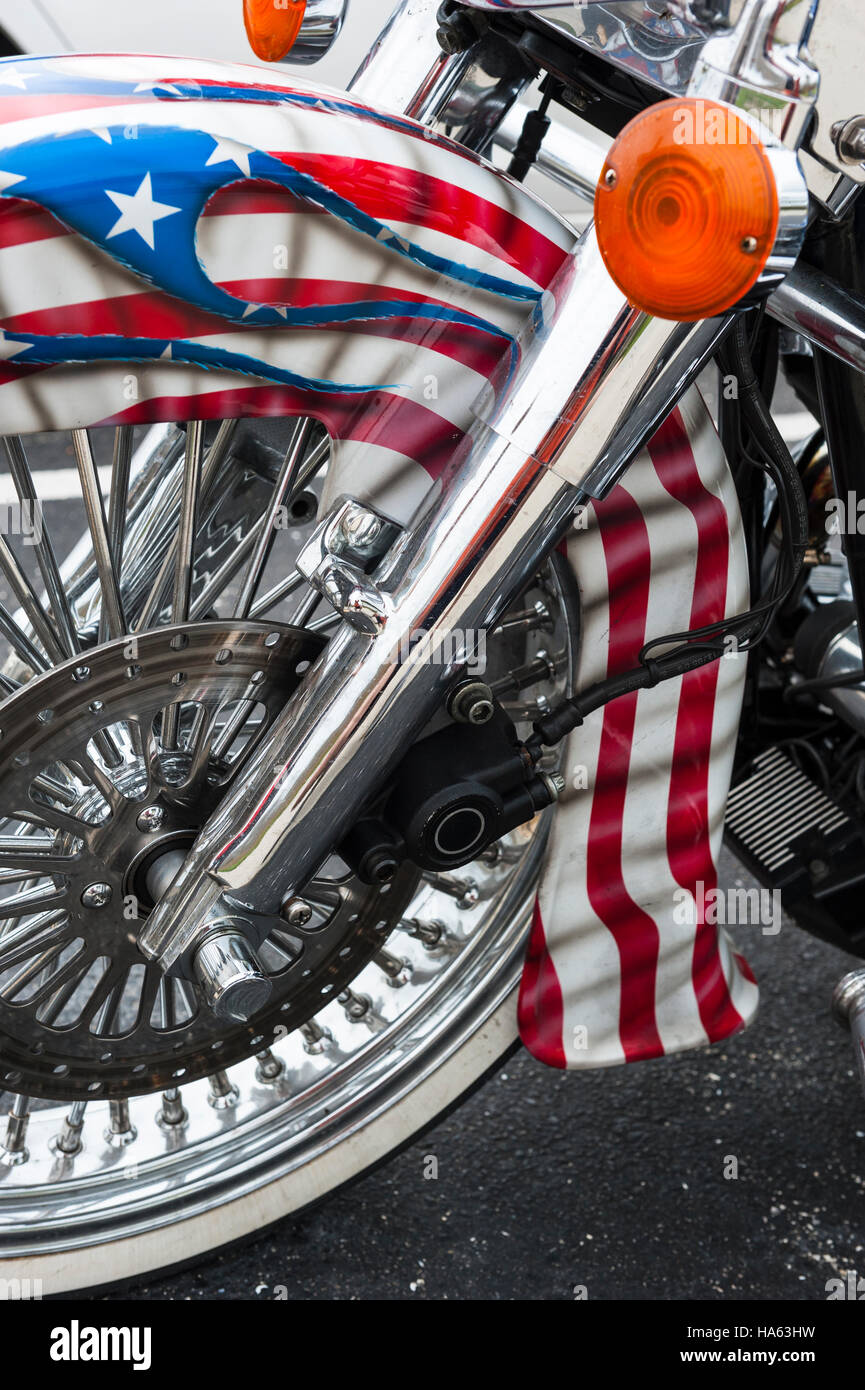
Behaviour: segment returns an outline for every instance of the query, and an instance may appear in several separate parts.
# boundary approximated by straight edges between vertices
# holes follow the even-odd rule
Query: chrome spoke
[[[108,636],[113,639],[125,635],[126,625],[117,573],[114,565],[102,495],[87,430],[77,429],[72,432],[73,443],[100,586],[103,612],[106,619]]]
[[[254,620],[264,616],[277,604],[294,593],[305,585],[306,581],[303,575],[295,570],[274,586],[259,600],[252,605],[248,616]]]
[[[0,566],[9,585],[51,661],[62,661],[67,654],[58,640],[51,622],[29,581],[20,566],[5,537],[0,536]]]
[[[24,664],[28,666],[37,673],[47,670],[50,664],[34,645],[30,639],[20,627],[4,605],[0,604],[0,632]]]
[[[176,565],[178,538],[176,534],[170,542],[135,627],[138,632],[146,631],[154,624],[163,605],[165,593]],[[237,427],[238,421],[225,421],[221,425],[207,456],[202,473],[200,492],[203,500],[207,497],[220,469],[228,454]]]
[[[290,503],[295,493],[313,427],[313,421],[308,418],[296,423],[277,481],[273,489],[271,500],[260,527],[254,552],[233,615],[241,620],[248,617],[276,536],[276,523],[281,509]]]
[[[48,599],[65,655],[74,655],[80,648],[76,626],[68,604],[52,542],[43,517],[35,547],[35,553],[45,587]],[[31,471],[20,436],[6,436],[4,443],[9,465],[20,503],[40,508]]]
[[[122,594],[122,572],[123,550],[126,527],[133,438],[133,428],[129,426],[118,426],[115,431],[108,523],[109,541],[114,569],[118,579],[118,587]],[[107,615],[103,612],[100,622],[100,641],[108,641],[109,633]]]
[[[192,589],[196,532],[200,493],[204,437],[204,423],[194,420],[187,425],[187,440],[175,565],[174,586],[171,608],[171,624],[182,624],[188,620]],[[179,711],[177,705],[171,705],[164,713],[162,735],[163,747],[173,751],[177,746],[177,738]]]

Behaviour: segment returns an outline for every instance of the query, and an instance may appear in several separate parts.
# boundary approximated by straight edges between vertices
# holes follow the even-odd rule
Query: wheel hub
[[[256,997],[263,1007],[250,1024],[241,1024],[226,1007],[219,1016],[204,1006],[202,988],[193,981],[165,979],[136,947],[141,924],[176,873],[201,824],[215,811],[249,751],[320,650],[321,638],[276,624],[214,622],[157,630],[137,638],[132,661],[125,641],[105,645],[30,682],[5,703],[0,749],[0,970],[0,1086],[40,1096],[124,1095],[173,1086],[250,1053],[259,1033],[300,1025],[355,976],[381,942],[379,892],[358,884],[340,861],[330,861],[303,893],[310,905],[310,921],[268,919]],[[411,891],[417,875],[412,871],[391,887],[390,904]]]

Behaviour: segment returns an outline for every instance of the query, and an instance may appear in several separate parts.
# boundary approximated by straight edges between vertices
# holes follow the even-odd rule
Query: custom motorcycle
[[[539,7],[519,0],[403,0],[344,94],[270,67],[144,56],[11,57],[0,62],[0,425],[5,463],[0,606],[0,1084],[10,1111],[0,1131],[0,1275],[53,1292],[97,1286],[191,1259],[317,1201],[400,1147],[483,1079],[519,1041],[554,1068],[606,1067],[723,1041],[753,1019],[759,988],[716,911],[721,835],[800,924],[855,958],[865,956],[859,885],[865,877],[865,549],[858,523],[858,452],[865,430],[865,303],[862,202],[865,162],[853,0],[627,0]],[[259,60],[313,63],[335,42],[348,0],[245,0],[246,29]],[[53,534],[37,456],[55,430],[77,478],[87,529],[68,557]],[[530,173],[594,200],[594,221],[582,234],[523,185]],[[797,392],[814,428],[792,454],[770,410],[779,377]],[[834,1003],[865,1057],[865,971],[845,974]],[[714,408],[694,383],[717,365]]]

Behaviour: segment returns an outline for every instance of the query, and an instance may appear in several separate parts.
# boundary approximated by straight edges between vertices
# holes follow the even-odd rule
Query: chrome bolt
[[[744,253],[749,254],[753,254],[758,249],[758,239],[751,235],[744,237],[741,243],[741,248]]]
[[[564,791],[566,787],[566,780],[564,776],[559,773],[540,773],[539,777],[546,787],[551,797],[552,802],[556,802]]]
[[[193,964],[193,970],[207,1004],[220,1019],[226,1022],[245,1022],[267,1005],[272,993],[272,982],[265,973],[257,955],[244,935],[240,931],[227,930],[208,937],[198,949]]]
[[[113,893],[111,885],[107,883],[93,883],[83,890],[81,897],[81,902],[84,907],[90,909],[100,909],[109,905],[112,899]]]
[[[612,190],[618,185],[618,175],[616,170],[609,167],[604,175],[604,183],[607,188]]]
[[[298,897],[294,897],[287,900],[282,906],[280,914],[283,919],[288,925],[299,928],[305,927],[310,921],[313,915],[311,905],[303,899]]]
[[[137,819],[137,828],[144,833],[154,833],[162,827],[165,819],[165,812],[163,808],[157,805],[153,805],[142,810]]]
[[[347,509],[340,522],[341,540],[347,548],[360,554],[371,554],[382,536],[384,522],[374,513],[358,505]]]
[[[839,158],[843,163],[855,165],[865,162],[865,117],[860,115],[834,125],[831,132]]]

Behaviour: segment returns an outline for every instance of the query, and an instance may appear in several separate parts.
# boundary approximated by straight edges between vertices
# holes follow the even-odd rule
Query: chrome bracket
[[[304,577],[356,631],[375,637],[386,625],[389,612],[388,600],[363,567],[385,555],[400,533],[400,529],[377,512],[353,499],[343,499],[316,530],[297,558],[297,568]]]

